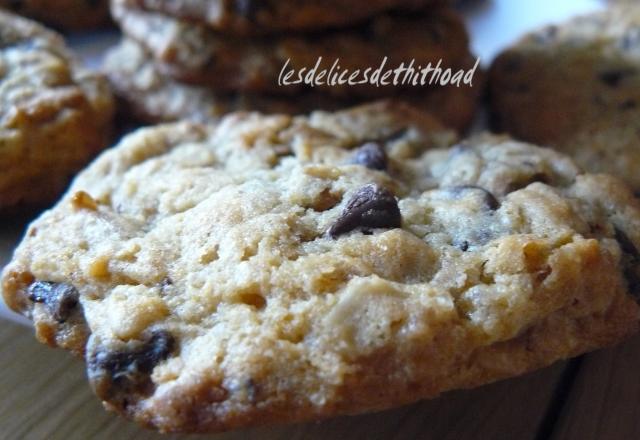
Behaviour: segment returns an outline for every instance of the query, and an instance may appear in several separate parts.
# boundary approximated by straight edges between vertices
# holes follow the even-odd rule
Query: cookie
[[[195,85],[205,85],[219,92],[239,91],[255,93],[292,94],[310,86],[302,84],[283,86],[279,80],[284,70],[299,72],[303,69],[307,71],[317,65],[317,70],[330,71],[336,62],[334,74],[371,71],[377,69],[386,57],[385,69],[394,69],[404,63],[405,67],[414,60],[414,69],[430,64],[459,69],[471,56],[466,28],[459,14],[448,8],[435,8],[427,14],[381,16],[357,28],[309,35],[283,35],[253,39],[225,37],[208,28],[160,14],[141,11],[126,6],[127,0],[115,0],[112,4],[113,15],[125,34],[145,47],[152,55],[161,71],[179,81]],[[394,86],[380,86],[368,83],[353,85],[330,85],[325,83],[314,87],[337,96],[354,95],[368,98],[388,96]]]
[[[59,30],[66,31],[87,30],[106,26],[110,22],[110,18],[108,0],[0,0],[0,8],[7,8],[19,14],[27,16],[35,20],[41,21]]]
[[[260,35],[278,33],[285,31],[319,31],[331,28],[349,26],[392,9],[414,10],[428,8],[434,5],[446,2],[446,0],[361,0],[346,2],[339,0],[295,0],[291,1],[271,0],[211,0],[207,1],[191,0],[126,0],[129,5],[155,12],[206,24],[213,29],[227,34],[238,35]]]
[[[335,98],[318,91],[307,91],[294,96],[282,96],[269,94],[231,93],[217,93],[206,87],[190,86],[174,81],[162,74],[140,45],[133,41],[126,39],[107,55],[104,67],[116,91],[135,115],[145,122],[158,122],[188,119],[200,122],[214,121],[223,115],[235,110],[254,110],[272,113],[279,112],[292,114],[305,113],[317,108],[330,110],[347,107],[364,99],[344,98]],[[451,85],[392,94],[397,98],[407,101],[422,109],[430,110],[442,122],[448,126],[460,131],[465,130],[473,120],[478,102],[482,94],[483,77],[480,71],[474,80],[474,87]],[[470,58],[467,62],[466,68],[473,68],[474,60]]]
[[[554,151],[490,135],[477,137],[447,149],[455,139],[428,116],[404,106],[380,103],[335,113],[317,112],[307,117],[238,113],[210,126],[185,122],[143,129],[127,137],[82,172],[61,202],[32,224],[2,276],[3,296],[10,307],[33,319],[39,340],[84,354],[92,387],[108,408],[163,432],[207,432],[267,423],[301,421],[378,410],[520,374],[615,342],[637,330],[640,310],[634,298],[640,294],[640,204],[624,184],[610,176],[585,174],[568,158]]]
[[[638,122],[640,118],[640,7],[618,7],[574,19],[558,26],[550,26],[526,36],[518,43],[501,54],[492,66],[490,84],[495,129],[506,131],[522,139],[553,146],[573,156],[588,171],[614,174],[626,180],[636,192],[640,192],[640,176],[637,172],[640,162],[640,132]]]
[[[100,75],[86,70],[80,66],[66,48],[61,37],[34,22],[0,11],[0,214],[50,202],[66,187],[71,176],[106,145],[113,111],[113,100],[107,80]]]

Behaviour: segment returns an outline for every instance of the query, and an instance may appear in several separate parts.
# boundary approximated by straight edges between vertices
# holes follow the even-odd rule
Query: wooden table
[[[376,414],[339,418],[319,423],[263,428],[206,437],[214,439],[388,439],[405,439],[472,440],[501,439],[532,440],[552,439],[599,440],[640,439],[640,381],[637,376],[640,365],[640,337],[636,337],[615,348],[598,352],[524,376],[472,390],[454,391],[436,399]],[[82,362],[60,350],[52,350],[36,342],[30,328],[0,319],[0,439],[164,439],[204,438],[192,436],[162,436],[142,429],[103,410],[87,385]],[[0,263],[5,262],[24,225],[20,224],[0,224]]]

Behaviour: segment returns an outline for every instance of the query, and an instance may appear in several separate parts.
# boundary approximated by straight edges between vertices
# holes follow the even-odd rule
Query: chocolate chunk
[[[606,84],[608,86],[614,88],[618,87],[625,78],[633,75],[636,73],[635,70],[629,69],[624,70],[612,70],[600,73],[599,76],[599,80]]]
[[[512,74],[518,72],[523,68],[524,60],[522,56],[515,54],[509,54],[511,55],[500,60],[501,62],[500,67],[502,71],[508,74]]]
[[[623,252],[629,255],[634,259],[638,260],[640,257],[640,253],[634,244],[625,232],[615,227],[615,237],[619,244]]]
[[[90,355],[87,363],[90,377],[94,379],[99,378],[104,382],[109,383],[106,387],[102,384],[100,388],[107,391],[99,392],[103,397],[112,395],[114,391],[128,392],[135,391],[144,392],[151,382],[149,376],[158,363],[168,358],[175,348],[175,339],[168,331],[155,331],[146,342],[142,343],[140,347],[126,352],[111,352],[98,350]]]
[[[482,200],[484,205],[490,210],[494,211],[500,208],[500,203],[492,193],[485,189],[481,187],[473,185],[463,185],[450,188],[450,191],[457,197],[468,191],[477,191],[482,193]]]
[[[357,149],[354,154],[351,163],[361,165],[373,170],[386,170],[388,165],[388,158],[383,146],[376,142],[368,142]]]
[[[30,285],[28,292],[28,297],[31,301],[44,304],[51,315],[59,322],[65,322],[71,315],[78,304],[79,298],[79,292],[72,286],[67,284],[51,282],[37,281]]]
[[[640,253],[635,245],[624,231],[615,227],[615,238],[624,254],[623,259],[624,273],[631,294],[640,299]]]
[[[336,222],[328,231],[328,235],[333,238],[359,228],[366,232],[371,228],[399,228],[401,225],[401,215],[397,201],[392,193],[386,189],[374,184],[369,184],[358,190],[348,202],[341,215]]]
[[[626,100],[619,105],[619,109],[622,110],[632,110],[636,108],[637,108],[637,102],[631,99],[627,100]]]

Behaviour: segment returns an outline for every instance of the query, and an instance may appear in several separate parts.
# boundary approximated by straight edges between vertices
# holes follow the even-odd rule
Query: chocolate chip
[[[523,57],[517,54],[510,54],[510,56],[501,59],[500,67],[502,71],[506,73],[511,74],[518,72],[522,69],[524,62]]]
[[[625,232],[620,229],[615,228],[615,237],[619,244],[623,252],[631,256],[632,258],[637,260],[640,259],[640,254],[638,250],[634,244]]]
[[[363,229],[363,232],[368,232],[368,229],[381,228],[399,228],[401,225],[401,215],[397,201],[392,193],[386,189],[374,184],[369,184],[358,190],[348,202],[341,215],[333,226],[328,230],[327,234],[333,238],[359,228]]]
[[[484,188],[478,186],[472,185],[463,185],[450,188],[452,194],[457,197],[461,196],[464,192],[473,191],[481,192],[483,204],[490,210],[494,211],[500,208],[500,203],[493,194]]]
[[[38,303],[43,303],[53,318],[60,322],[65,322],[71,315],[78,304],[79,298],[79,293],[73,286],[62,283],[36,281],[28,288],[28,298],[32,301]]]
[[[635,70],[629,69],[623,70],[617,69],[619,70],[613,70],[607,71],[600,73],[598,77],[600,81],[604,83],[608,86],[613,88],[618,87],[621,83],[626,77],[634,75],[636,73]]]
[[[631,294],[640,300],[640,253],[635,245],[624,231],[615,227],[615,238],[624,254],[623,258],[624,274],[627,281],[629,290]]]
[[[361,165],[373,170],[386,170],[388,165],[388,158],[383,146],[376,142],[367,142],[356,150],[353,156],[351,163]]]
[[[150,385],[150,374],[158,363],[168,358],[175,348],[175,338],[168,331],[155,331],[148,340],[135,349],[123,352],[111,352],[98,349],[95,353],[90,354],[87,362],[89,375],[94,380],[101,379],[101,397],[110,396],[116,391],[124,392],[143,391]]]
[[[627,100],[626,100],[619,105],[619,109],[622,110],[631,110],[637,108],[637,102],[631,99]]]

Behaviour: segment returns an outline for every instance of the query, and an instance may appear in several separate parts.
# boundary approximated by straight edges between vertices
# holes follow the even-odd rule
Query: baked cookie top
[[[283,94],[299,93],[301,89],[310,89],[309,85],[301,84],[284,86],[278,82],[282,73],[293,69],[296,79],[300,70],[308,71],[318,65],[317,70],[332,71],[336,74],[360,72],[359,81],[367,68],[371,73],[386,60],[385,69],[394,69],[404,63],[405,67],[414,60],[413,68],[417,71],[429,63],[457,71],[465,66],[471,56],[466,28],[459,14],[447,7],[434,8],[427,13],[382,15],[355,28],[307,35],[278,35],[248,42],[246,38],[225,37],[207,27],[161,14],[147,12],[127,6],[127,0],[116,0],[111,4],[114,16],[126,34],[144,46],[152,55],[162,72],[182,82],[207,86],[217,91],[235,91]],[[388,96],[393,86],[379,87],[373,84],[331,85],[324,84],[313,87],[336,96],[352,95],[365,97]]]
[[[51,198],[66,185],[69,174],[82,165],[105,144],[113,109],[113,99],[106,79],[81,67],[66,48],[61,37],[34,22],[0,10],[0,210],[19,204],[40,202]]]
[[[45,23],[57,29],[64,31],[86,30],[95,28],[104,27],[110,22],[109,5],[109,0],[0,0],[0,8],[4,8],[9,9],[17,13]]]
[[[205,24],[218,31],[234,35],[260,35],[278,33],[285,31],[315,31],[338,27],[345,27],[392,9],[412,10],[446,2],[446,0],[359,0],[347,2],[340,0],[324,0],[320,2],[316,0],[207,0],[126,0],[129,5]]]
[[[640,6],[621,6],[573,19],[560,25],[546,27],[525,37],[498,57],[491,69],[490,80],[492,107],[496,128],[507,131],[519,138],[556,147],[574,157],[580,165],[592,172],[605,172],[619,176],[628,182],[636,192],[640,192],[640,176],[636,171],[640,163],[640,132],[637,127],[640,116]]]
[[[105,58],[104,68],[116,92],[140,120],[153,123],[186,119],[199,122],[214,122],[227,113],[240,110],[293,114],[306,113],[319,109],[334,110],[348,107],[370,99],[350,97],[335,97],[318,90],[303,90],[294,96],[238,92],[232,93],[216,92],[207,87],[189,85],[175,81],[160,72],[156,64],[139,44],[125,37],[121,43],[110,51]],[[485,73],[478,71],[474,79],[473,87],[451,85],[439,87],[415,88],[405,91],[389,89],[389,95],[410,103],[422,110],[429,111],[448,127],[461,131],[466,130],[474,119],[477,107],[484,90]],[[469,57],[465,64],[465,69],[471,69],[476,61]]]
[[[428,116],[398,104],[380,103],[336,113],[316,112],[307,117],[270,116],[248,113],[233,114],[213,127],[183,123],[143,129],[127,137],[83,172],[59,204],[32,224],[1,279],[7,305],[33,319],[40,340],[85,354],[91,385],[108,407],[163,431],[209,431],[277,421],[296,421],[380,409],[518,374],[614,342],[637,329],[640,310],[631,296],[639,293],[640,206],[626,187],[613,177],[583,174],[567,156],[503,137],[479,136],[447,149],[455,139]]]

